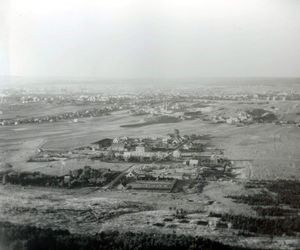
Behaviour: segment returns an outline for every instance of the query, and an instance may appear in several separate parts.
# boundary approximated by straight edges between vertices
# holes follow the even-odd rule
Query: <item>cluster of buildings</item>
[[[212,100],[218,100],[237,101],[281,101],[296,100],[300,100],[300,94],[294,93],[283,93],[279,92],[281,93],[277,93],[253,94],[215,94],[200,96],[201,99]]]
[[[240,124],[245,123],[243,124],[248,124],[253,122],[253,118],[249,113],[245,112],[239,112],[238,114],[234,116],[220,115],[216,115],[212,117],[212,121],[215,123],[219,123],[236,124]]]
[[[107,138],[93,143],[93,151],[98,155],[102,155],[103,159],[108,159],[106,155],[110,154],[110,160],[114,160],[139,163],[130,168],[123,177],[122,181],[117,189],[135,189],[171,191],[177,182],[184,181],[194,182],[203,178],[218,178],[226,172],[226,167],[230,165],[229,161],[224,159],[222,150],[213,149],[206,146],[207,141],[197,135],[189,136],[180,136],[178,129],[164,137],[143,138],[119,137],[113,139]]]
[[[126,186],[127,189],[144,190],[162,191],[166,191],[171,192],[174,187],[176,183],[176,180],[172,180],[174,181],[138,181],[132,182],[127,185]]]
[[[119,137],[114,139],[106,138],[93,143],[92,145],[92,149],[98,152],[99,157],[122,160],[132,162],[148,162],[168,160],[177,161],[181,161],[184,159],[194,157],[201,157],[201,152],[204,151],[206,141],[195,138],[192,139],[188,136],[180,136],[178,131],[165,137],[141,138]]]
[[[166,191],[171,192],[183,183],[191,188],[208,180],[215,180],[228,177],[230,173],[231,162],[223,157],[223,151],[208,146],[208,137],[193,135],[185,135],[181,136],[179,131],[175,128],[174,132],[162,137],[129,137],[125,136],[113,138],[106,138],[95,142],[91,145],[74,149],[70,151],[52,151],[40,149],[36,155],[29,160],[32,161],[62,161],[70,159],[82,159],[83,157],[95,160],[123,163],[130,162],[134,163],[130,168],[121,172],[103,171],[99,171],[86,167],[82,170],[72,170],[69,174],[64,176],[64,183],[68,183],[73,187],[83,185],[90,185],[103,186],[103,183],[110,183],[107,188],[127,189],[131,189],[155,191]]]
[[[166,109],[163,107],[158,106],[156,107],[149,107],[139,108],[135,110],[131,110],[131,114],[136,115],[171,115],[179,118],[184,116],[184,112],[175,112],[172,110]]]
[[[76,94],[76,93],[60,95],[62,94],[53,94],[49,95],[45,93],[40,94],[18,95],[15,98],[16,101],[23,104],[34,103],[69,103],[103,103],[112,102],[110,103],[126,101],[131,99],[131,96],[127,95],[113,95],[91,94]],[[7,95],[7,97],[12,97],[8,95]]]
[[[216,123],[240,124],[263,123],[274,123],[279,120],[278,119],[277,115],[271,111],[259,108],[255,108],[257,109],[253,109],[245,111],[240,112],[237,114],[232,116],[226,115],[223,114],[212,117],[212,121]]]
[[[106,107],[99,109],[95,108],[88,110],[84,110],[73,112],[67,112],[55,115],[50,115],[38,117],[22,118],[0,119],[0,125],[3,126],[17,125],[26,124],[31,124],[48,123],[57,122],[63,120],[73,120],[73,122],[78,122],[79,117],[80,118],[95,117],[104,115],[109,113],[110,112],[115,111],[115,109],[110,107]]]
[[[179,96],[177,100],[175,97],[167,99],[160,100],[153,103],[148,103],[148,102],[140,104],[140,102],[137,104],[133,104],[130,113],[135,116],[143,115],[156,116],[166,116],[178,118],[183,120],[199,118],[202,115],[201,108],[200,108],[193,104],[191,106],[191,100],[193,103],[193,100],[189,99],[186,100],[185,97]]]
[[[191,166],[173,165],[161,165],[154,164],[150,165],[145,165],[139,166],[127,173],[126,177],[128,178],[132,178],[138,180],[187,180],[196,179],[199,173],[199,169],[192,165]]]

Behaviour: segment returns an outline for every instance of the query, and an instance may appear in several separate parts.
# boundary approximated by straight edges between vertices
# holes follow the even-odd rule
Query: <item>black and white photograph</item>
[[[276,250],[300,250],[300,0],[0,0],[0,250]]]

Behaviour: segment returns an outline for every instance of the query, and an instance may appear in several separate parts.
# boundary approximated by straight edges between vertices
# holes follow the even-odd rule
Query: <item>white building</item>
[[[174,152],[173,150],[173,157],[176,158],[180,158],[181,156],[181,152],[179,150],[175,150]]]
[[[189,165],[192,166],[198,166],[199,161],[196,159],[190,159],[189,161]]]

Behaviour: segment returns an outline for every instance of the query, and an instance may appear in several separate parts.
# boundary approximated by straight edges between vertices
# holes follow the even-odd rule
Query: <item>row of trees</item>
[[[55,176],[44,174],[40,172],[17,172],[13,171],[9,173],[4,176],[4,183],[11,183],[11,184],[27,186],[27,185],[36,186],[66,187],[71,187],[98,186],[102,186],[108,183],[117,176],[121,172],[115,171],[106,171],[99,169],[93,169],[86,165],[83,169],[77,169],[73,171],[70,171],[69,175],[63,176]],[[72,173],[76,172],[76,174]]]
[[[297,233],[300,233],[300,217],[296,216],[284,218],[269,218],[251,217],[242,215],[222,214],[221,216],[221,220],[231,222],[234,228],[248,231],[259,234],[265,234],[273,236],[277,236],[288,235],[293,236]]]
[[[251,205],[261,206],[268,205],[272,206],[283,205],[289,205],[291,208],[298,209],[300,208],[300,181],[294,180],[277,180],[275,181],[254,181],[250,182],[245,185],[246,188],[252,188],[265,189],[261,192],[256,194],[250,195],[232,196],[228,196],[228,198],[231,198],[240,203],[245,203]]]
[[[196,249],[206,250],[221,249],[231,249],[238,250],[243,248],[232,247],[226,246],[220,243],[199,237],[171,234],[157,234],[136,233],[126,232],[128,233],[110,232],[105,232],[95,235],[84,235],[70,234],[68,231],[62,230],[42,229],[29,226],[17,226],[10,223],[6,223],[0,222],[0,243],[1,249],[6,250],[10,249],[17,250],[72,250],[135,250],[178,250],[187,249],[191,250]]]

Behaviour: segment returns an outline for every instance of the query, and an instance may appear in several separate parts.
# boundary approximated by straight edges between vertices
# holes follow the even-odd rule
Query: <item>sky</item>
[[[294,0],[25,0],[0,0],[0,75],[44,77],[134,78],[241,77],[300,77],[300,0]]]

